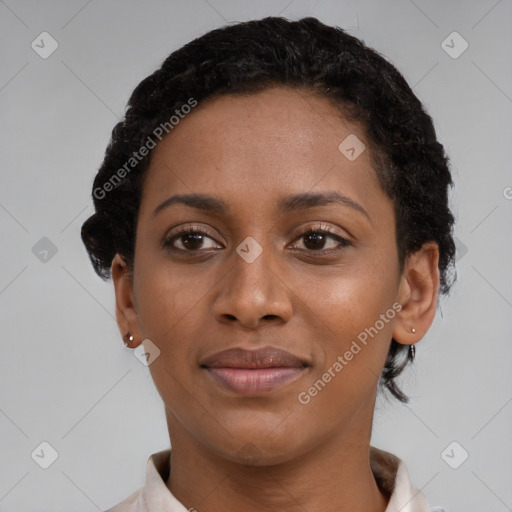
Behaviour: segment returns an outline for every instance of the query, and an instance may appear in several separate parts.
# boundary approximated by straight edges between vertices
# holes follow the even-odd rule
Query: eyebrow
[[[371,221],[369,214],[361,205],[349,197],[334,191],[329,191],[320,193],[301,193],[288,196],[280,200],[278,207],[278,211],[282,214],[336,203],[351,207],[364,215]],[[228,213],[230,209],[227,203],[222,200],[212,196],[201,194],[178,194],[169,197],[157,206],[153,212],[153,217],[166,208],[174,204],[183,204],[189,207],[194,208],[211,213],[222,214]]]

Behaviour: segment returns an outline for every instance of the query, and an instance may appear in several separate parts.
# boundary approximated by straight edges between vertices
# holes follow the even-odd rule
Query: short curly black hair
[[[366,131],[376,172],[383,189],[394,202],[397,245],[401,269],[407,256],[419,250],[425,242],[437,242],[439,252],[440,292],[447,293],[450,287],[455,250],[452,234],[454,219],[448,204],[449,187],[453,185],[444,148],[437,140],[432,120],[399,71],[377,52],[340,28],[330,27],[311,17],[293,21],[278,16],[240,23],[213,30],[189,43],[169,56],[159,69],[144,79],[135,89],[130,97],[124,119],[115,126],[102,164],[94,180],[93,197],[95,212],[82,226],[81,235],[97,275],[109,279],[112,260],[118,252],[132,269],[137,221],[144,175],[149,165],[151,152],[142,157],[139,153],[157,126],[167,123],[171,115],[184,110],[191,97],[197,102],[223,95],[256,93],[274,85],[309,89],[329,98],[349,119],[360,122]],[[396,383],[396,378],[412,358],[411,350],[393,339],[379,383],[403,403],[409,401]],[[127,161],[132,161],[133,169],[127,169]]]

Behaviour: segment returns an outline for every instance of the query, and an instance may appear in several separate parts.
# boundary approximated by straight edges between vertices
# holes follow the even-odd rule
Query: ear
[[[117,322],[121,335],[130,348],[135,348],[142,342],[137,314],[133,298],[132,281],[128,267],[121,255],[117,254],[112,261],[111,272],[115,290],[116,310],[116,316]],[[129,342],[124,336],[128,333],[133,337],[133,341]]]
[[[397,342],[408,345],[416,343],[421,340],[431,326],[435,316],[439,289],[439,271],[438,267],[439,253],[438,245],[432,241],[423,245],[419,250],[408,257],[404,265],[404,270],[400,279],[398,295],[398,301],[402,306],[397,318],[393,332],[393,337]]]

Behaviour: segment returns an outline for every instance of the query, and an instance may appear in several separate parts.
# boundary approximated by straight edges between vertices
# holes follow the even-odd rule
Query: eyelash
[[[311,249],[297,249],[300,251],[305,251],[317,255],[329,255],[335,252],[341,251],[345,248],[352,245],[348,240],[332,232],[327,226],[319,225],[309,229],[299,235],[294,242],[312,234],[320,234],[325,235],[339,243],[339,247],[334,249],[329,249],[325,250],[321,249],[317,250]],[[166,249],[175,253],[185,253],[190,257],[207,252],[204,250],[194,250],[180,249],[173,247],[173,242],[181,237],[188,235],[203,235],[215,241],[207,232],[192,226],[185,226],[178,229],[178,232],[169,237],[165,238],[162,243],[162,246]]]

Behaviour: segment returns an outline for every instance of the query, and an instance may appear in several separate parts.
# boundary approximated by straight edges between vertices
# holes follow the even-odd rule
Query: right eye
[[[200,252],[204,252],[223,247],[218,247],[219,244],[204,231],[194,227],[186,226],[171,235],[166,237],[162,243],[165,248],[172,251],[179,251],[193,255]],[[212,241],[205,248],[205,244],[208,240]]]

